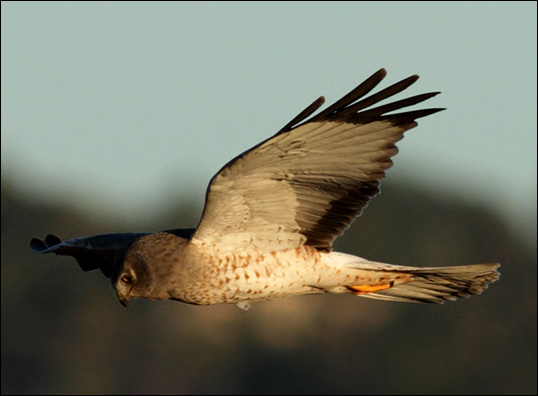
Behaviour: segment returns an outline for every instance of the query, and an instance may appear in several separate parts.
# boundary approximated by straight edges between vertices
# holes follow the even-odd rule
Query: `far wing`
[[[113,264],[117,252],[130,246],[133,242],[150,233],[123,233],[119,234],[106,234],[87,237],[74,238],[63,242],[58,236],[50,234],[43,240],[39,238],[34,238],[30,241],[32,250],[38,253],[54,253],[58,255],[62,255],[73,256],[84,271],[91,271],[99,268],[107,277],[111,278]]]
[[[382,81],[387,72],[381,69],[340,100],[307,121],[303,121],[320,107],[325,99],[320,98],[302,112],[275,135],[235,158],[223,167],[212,179],[208,187],[203,215],[193,239],[195,243],[214,245],[220,251],[254,248],[258,251],[276,251],[306,245],[330,251],[334,239],[342,234],[356,216],[362,212],[370,198],[379,193],[379,180],[384,177],[384,171],[393,165],[390,158],[398,152],[395,143],[403,137],[403,133],[417,125],[415,120],[444,109],[435,108],[390,114],[386,113],[419,103],[439,93],[422,94],[374,108],[370,107],[400,92],[415,82],[419,76],[412,76],[368,97],[362,98]]]
[[[104,234],[87,237],[82,237],[70,239],[66,241],[62,241],[60,237],[52,234],[47,235],[44,240],[36,237],[32,238],[30,245],[33,251],[39,253],[52,253],[74,257],[84,271],[89,271],[100,269],[106,277],[111,277],[115,260],[123,260],[120,255],[124,254],[136,240],[151,233],[115,233],[113,234]],[[192,236],[194,229],[179,229],[163,231],[188,239]]]

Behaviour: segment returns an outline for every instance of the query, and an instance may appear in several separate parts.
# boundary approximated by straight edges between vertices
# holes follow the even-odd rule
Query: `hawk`
[[[122,233],[76,238],[65,241],[54,235],[31,239],[31,248],[37,252],[73,256],[84,271],[99,269],[110,278],[121,303],[126,306],[131,298],[168,299],[199,305],[234,303],[245,309],[252,302],[286,296],[323,293],[349,293],[359,296],[390,301],[438,303],[480,293],[499,277],[497,263],[444,267],[411,267],[380,263],[333,250],[332,243],[365,208],[369,200],[379,193],[379,183],[392,164],[391,157],[397,153],[396,142],[402,139],[404,132],[418,125],[416,120],[445,109],[438,108],[404,111],[399,110],[424,101],[438,94],[434,92],[414,96],[382,105],[378,103],[406,89],[419,78],[416,74],[371,95],[367,95],[386,77],[386,71],[381,69],[335,103],[312,116],[324,104],[324,97],[320,97],[272,136],[231,160],[212,177],[207,189],[203,215],[196,229],[181,229],[152,233]]]

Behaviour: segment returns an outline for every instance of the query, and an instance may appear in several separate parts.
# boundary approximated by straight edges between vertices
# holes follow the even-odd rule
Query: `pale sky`
[[[494,208],[516,227],[523,225],[536,234],[537,96],[537,8],[535,2],[471,2],[249,3],[117,2],[95,3],[1,2],[1,177],[30,199],[58,200],[98,217],[151,217],[172,200],[198,196],[202,207],[205,189],[211,176],[231,158],[273,134],[321,94],[332,103],[383,66],[389,71],[382,88],[416,73],[422,77],[404,95],[443,91],[422,106],[447,107],[446,111],[421,120],[418,128],[407,133],[387,178],[425,184],[428,189],[467,197]]]

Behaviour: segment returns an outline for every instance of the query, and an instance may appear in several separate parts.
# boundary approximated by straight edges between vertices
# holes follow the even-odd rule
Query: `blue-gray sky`
[[[524,226],[536,234],[537,59],[536,2],[471,2],[249,3],[117,2],[95,3],[2,2],[1,147],[2,177],[29,197],[67,202],[98,217],[150,217],[172,198],[178,200],[198,194],[201,207],[208,180],[227,160],[271,135],[320,95],[333,102],[381,67],[389,70],[385,85],[417,73],[422,78],[408,91],[408,95],[439,90],[443,93],[426,103],[449,110],[424,119],[399,145],[400,151],[387,177],[423,184],[432,190],[447,191],[490,205],[517,227]]]

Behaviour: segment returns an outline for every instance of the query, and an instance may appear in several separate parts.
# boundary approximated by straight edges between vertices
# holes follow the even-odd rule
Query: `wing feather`
[[[412,76],[365,98],[386,76],[386,71],[381,69],[337,102],[308,119],[324,102],[324,97],[319,98],[283,127],[278,133],[228,162],[211,180],[206,193],[206,203],[201,221],[192,239],[192,243],[211,242],[222,251],[253,248],[259,251],[273,251],[293,248],[303,245],[313,246],[319,249],[330,250],[334,239],[345,231],[355,217],[361,213],[370,199],[379,192],[379,181],[392,165],[391,157],[397,153],[396,142],[403,138],[403,133],[417,125],[415,120],[444,109],[434,108],[387,114],[432,98],[439,92],[426,93],[372,108],[376,104],[406,89],[417,80],[419,76]]]

